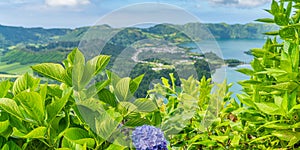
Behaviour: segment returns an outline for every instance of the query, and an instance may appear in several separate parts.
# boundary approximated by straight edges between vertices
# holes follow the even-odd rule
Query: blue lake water
[[[253,57],[244,53],[244,52],[249,50],[252,48],[260,48],[264,45],[265,41],[266,40],[247,40],[243,39],[243,40],[230,39],[230,40],[205,41],[204,41],[196,43],[198,44],[192,43],[188,43],[184,44],[184,46],[189,47],[194,47],[193,52],[201,52],[199,53],[207,52],[211,51],[216,53],[221,57],[225,59],[237,59],[249,64],[234,67],[232,69],[231,67],[227,67],[225,66],[216,70],[212,77],[215,82],[222,82],[226,78],[228,83],[233,83],[233,87],[229,90],[234,92],[233,97],[236,98],[236,94],[241,92],[242,88],[241,87],[237,82],[239,81],[248,79],[249,77],[236,71],[236,69],[241,68],[250,68],[249,62],[250,63],[253,58]]]

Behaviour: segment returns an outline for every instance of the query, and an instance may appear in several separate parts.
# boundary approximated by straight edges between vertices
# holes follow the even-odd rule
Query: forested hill
[[[241,25],[243,24],[237,24],[231,25],[223,23],[213,24],[187,23],[189,24],[180,25],[160,24],[155,26],[144,29],[139,30],[139,32],[144,33],[148,33],[165,36],[165,38],[175,38],[170,35],[183,31],[196,37],[203,39],[209,37],[206,28],[210,31],[216,39],[260,39],[264,38],[263,32],[275,30],[277,29],[271,25],[256,24],[252,23]],[[25,44],[40,44],[47,43],[65,41],[74,42],[78,42],[83,36],[90,27],[84,27],[73,29],[58,29],[30,28],[18,27],[6,26],[0,25],[0,48],[4,48],[10,46],[22,43]],[[107,25],[98,26],[99,29],[108,32],[114,31],[117,29],[112,28]],[[176,38],[185,38],[185,35],[181,33],[182,34],[176,34],[178,36]],[[127,28],[127,30],[136,30],[136,28]]]
[[[73,31],[70,29],[45,29],[40,27],[36,28],[28,28],[20,27],[6,26],[0,25],[0,41],[1,46],[7,46],[14,45],[20,43],[38,43],[36,42],[43,43],[47,43],[54,39],[52,38],[57,38],[58,36],[62,36],[66,34],[68,32]]]

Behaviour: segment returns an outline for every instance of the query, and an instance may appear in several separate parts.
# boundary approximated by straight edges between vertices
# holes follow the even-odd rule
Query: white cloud
[[[211,3],[219,5],[224,5],[237,7],[242,8],[251,8],[261,6],[267,3],[271,2],[271,0],[209,0]]]
[[[55,7],[58,6],[72,6],[85,5],[90,4],[90,1],[88,0],[45,0],[46,5]]]

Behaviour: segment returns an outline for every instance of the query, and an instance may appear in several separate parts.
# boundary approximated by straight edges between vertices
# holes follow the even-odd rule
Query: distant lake
[[[206,41],[198,42],[197,45],[194,43],[186,43],[181,45],[183,46],[196,48],[191,50],[191,51],[195,52],[199,52],[201,53],[211,51],[215,52],[220,55],[225,59],[237,59],[242,61],[246,63],[250,63],[253,58],[253,57],[244,53],[244,52],[249,50],[252,48],[260,48],[264,45],[265,41],[266,40],[254,40],[248,39],[250,40],[244,39],[232,39],[228,40]],[[247,76],[236,71],[235,70],[239,68],[250,68],[250,64],[245,64],[247,65],[243,65],[232,68],[230,67],[223,67],[216,70],[212,77],[214,81],[218,82],[222,82],[222,80],[227,79],[228,84],[229,83],[233,83],[233,87],[229,90],[234,92],[233,98],[234,96],[236,99],[236,94],[241,92],[242,87],[237,83],[239,81],[248,79],[248,76]],[[200,49],[198,47],[199,45]]]

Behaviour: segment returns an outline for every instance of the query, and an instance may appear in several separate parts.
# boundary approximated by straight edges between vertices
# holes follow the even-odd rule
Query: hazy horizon
[[[180,19],[174,21],[184,23],[188,21],[188,18],[181,17],[173,8],[177,8],[197,18],[202,23],[216,23],[239,24],[253,23],[255,19],[270,17],[268,13],[263,10],[268,8],[272,0],[121,0],[58,0],[8,0],[0,2],[0,24],[7,26],[32,27],[55,28],[74,28],[88,26],[92,26],[98,23],[98,21],[105,17],[122,10],[122,13],[112,20],[115,21],[126,21],[134,16],[138,18],[160,18],[162,13],[168,14],[169,18],[176,17]],[[148,3],[156,4],[158,6],[145,9],[142,7],[132,7],[132,6],[142,4],[146,7]],[[167,5],[171,6],[166,8],[160,7]]]

